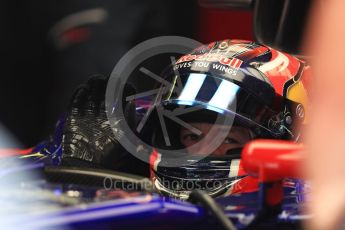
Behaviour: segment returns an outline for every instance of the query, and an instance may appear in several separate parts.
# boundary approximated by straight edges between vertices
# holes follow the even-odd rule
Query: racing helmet
[[[310,68],[305,62],[292,56],[269,47],[249,41],[239,40],[223,40],[198,47],[190,53],[181,57],[164,71],[160,87],[152,105],[149,121],[146,125],[145,136],[150,138],[154,149],[150,157],[151,177],[156,188],[159,192],[172,197],[183,199],[188,198],[190,192],[195,189],[202,189],[213,197],[241,192],[247,192],[257,189],[257,182],[246,174],[241,165],[240,157],[241,149],[245,143],[258,138],[281,139],[298,141],[300,136],[299,126],[303,125],[307,120],[307,83],[310,73]],[[232,147],[219,152],[219,148],[228,138],[230,133],[235,132],[240,133],[246,133],[246,138],[234,142]],[[187,131],[186,139],[192,144],[187,144],[181,135]]]

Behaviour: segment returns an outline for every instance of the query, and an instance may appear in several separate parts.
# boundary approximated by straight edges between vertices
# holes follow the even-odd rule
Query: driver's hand
[[[130,154],[120,145],[111,129],[106,115],[105,106],[105,94],[107,82],[107,78],[100,76],[95,76],[89,79],[87,83],[81,86],[75,91],[68,109],[64,130],[62,145],[63,150],[62,157],[62,165],[67,166],[79,166],[103,168],[138,174],[145,176],[146,170],[142,163]],[[150,171],[147,168],[147,173]]]

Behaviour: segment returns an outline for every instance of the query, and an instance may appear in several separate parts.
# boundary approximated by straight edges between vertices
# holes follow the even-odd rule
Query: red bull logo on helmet
[[[198,61],[217,62],[221,63],[220,64],[228,66],[235,69],[239,69],[241,65],[243,62],[242,60],[235,58],[229,58],[221,54],[215,53],[207,53],[205,54],[198,54],[196,55],[190,54],[183,56],[177,60],[176,64],[183,63],[183,62]]]

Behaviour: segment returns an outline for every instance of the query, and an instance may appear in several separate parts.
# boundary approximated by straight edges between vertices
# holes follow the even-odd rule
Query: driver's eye
[[[224,140],[225,145],[226,144],[240,144],[238,143],[240,142],[235,139],[228,137]]]

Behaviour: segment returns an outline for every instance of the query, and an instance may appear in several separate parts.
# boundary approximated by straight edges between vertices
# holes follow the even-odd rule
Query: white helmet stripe
[[[283,53],[279,52],[276,58],[272,61],[266,63],[259,67],[259,70],[264,73],[272,70],[278,67],[283,64],[283,66],[277,71],[281,71],[283,70],[288,66],[289,62],[289,60]]]

